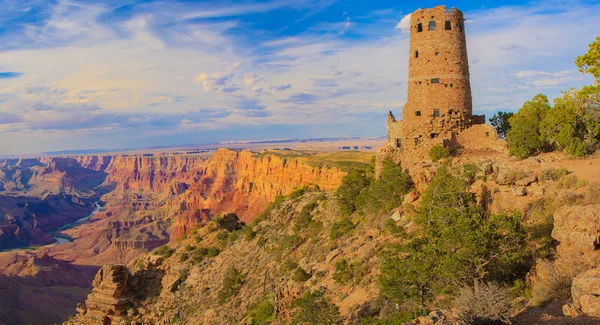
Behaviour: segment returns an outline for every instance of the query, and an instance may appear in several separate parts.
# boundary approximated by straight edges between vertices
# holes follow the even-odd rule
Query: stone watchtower
[[[463,12],[455,8],[448,9],[444,6],[437,6],[433,8],[415,10],[411,15],[409,61],[408,100],[404,107],[401,121],[397,121],[391,112],[388,117],[388,147],[387,152],[398,151],[393,154],[394,160],[411,161],[426,156],[431,146],[440,145],[453,149],[464,148],[459,135],[475,124],[485,124],[485,116],[473,116],[472,98]],[[484,127],[486,137],[495,140],[493,129]]]

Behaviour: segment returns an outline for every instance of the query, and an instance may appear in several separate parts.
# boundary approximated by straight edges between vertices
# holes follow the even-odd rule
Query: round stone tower
[[[402,117],[402,147],[421,147],[433,144],[444,144],[442,138],[450,139],[452,133],[460,132],[472,124],[472,102],[463,13],[455,8],[448,9],[444,6],[437,6],[429,9],[419,9],[411,14],[409,72],[408,87],[408,100],[404,107]]]

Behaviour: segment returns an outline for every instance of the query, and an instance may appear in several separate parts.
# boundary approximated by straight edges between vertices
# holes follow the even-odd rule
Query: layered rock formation
[[[88,297],[85,303],[85,307],[79,307],[79,311],[88,324],[93,325],[118,325],[123,319],[129,306],[131,300],[127,295],[126,289],[129,276],[128,269],[123,265],[113,264],[109,264],[102,267],[94,278],[93,285],[93,291]]]

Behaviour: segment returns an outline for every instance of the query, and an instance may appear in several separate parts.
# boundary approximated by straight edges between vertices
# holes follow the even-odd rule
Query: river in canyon
[[[60,234],[61,231],[67,230],[86,222],[96,214],[102,211],[102,207],[99,201],[94,203],[96,207],[89,215],[82,218],[78,219],[59,228],[51,233],[57,241],[51,244],[45,246],[56,246],[68,243],[72,241],[70,238]]]

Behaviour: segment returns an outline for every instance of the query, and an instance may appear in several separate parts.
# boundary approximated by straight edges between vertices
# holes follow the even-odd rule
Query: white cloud
[[[403,32],[409,32],[410,30],[410,28],[411,14],[408,14],[404,16],[396,26],[395,29],[399,29]]]

